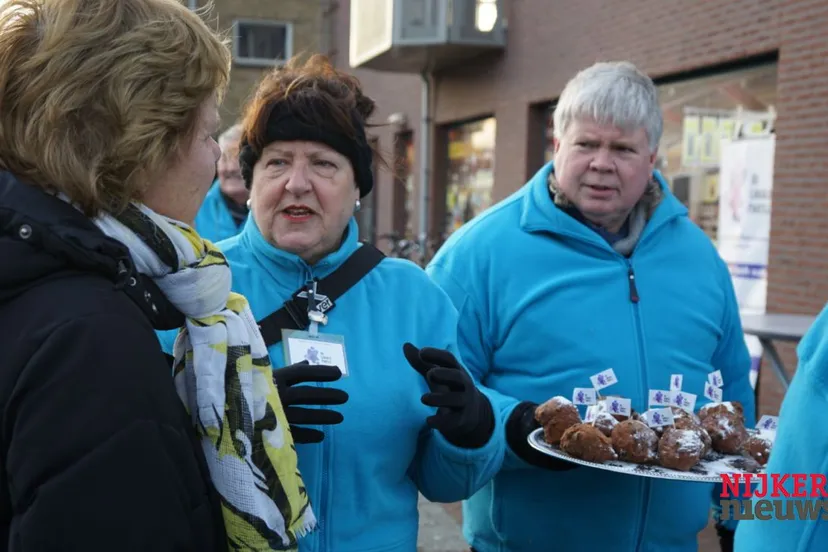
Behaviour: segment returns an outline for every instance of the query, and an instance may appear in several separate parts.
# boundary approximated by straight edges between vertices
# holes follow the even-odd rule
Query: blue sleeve
[[[437,430],[427,430],[421,437],[410,474],[418,488],[425,498],[433,502],[451,503],[467,499],[488,483],[499,471],[502,464],[505,444],[502,438],[503,431],[496,420],[495,431],[487,444],[478,449],[464,449],[452,445]]]
[[[438,431],[431,429],[424,431],[420,438],[414,460],[409,471],[419,490],[429,500],[435,502],[455,502],[468,498],[490,481],[498,472],[502,463],[505,446],[504,433],[499,419],[495,415],[495,427],[489,442],[477,449],[465,449],[452,445]],[[433,338],[430,343],[414,344],[418,346],[432,346],[447,349],[453,353],[461,364],[465,365],[463,357],[457,346],[457,312],[443,292],[428,282],[437,296],[428,309],[430,334]],[[472,372],[471,377],[477,381]]]
[[[738,552],[817,551],[828,551],[828,503],[813,494],[814,490],[811,486],[817,475],[828,477],[828,433],[823,429],[824,413],[828,411],[828,303],[797,347],[798,366],[781,405],[778,428],[766,470],[768,474],[780,474],[786,481],[782,484],[789,493],[796,493],[793,477],[806,475],[805,493],[810,497],[806,500],[794,497],[773,499],[794,502],[779,504],[780,512],[793,511],[793,516],[780,519],[763,519],[758,516],[740,521],[736,534],[734,550]]]
[[[723,389],[723,401],[739,401],[743,406],[746,428],[754,428],[756,423],[756,411],[754,391],[750,382],[750,371],[751,361],[742,327],[738,304],[730,274],[724,262],[719,259],[719,267],[723,288],[725,292],[725,304],[722,325],[722,336],[711,360],[713,368],[720,371],[724,382]],[[713,516],[716,523],[732,531],[736,529],[738,523],[735,519],[721,520],[720,494],[723,486],[717,483],[712,490]]]
[[[457,337],[458,347],[467,368],[483,393],[487,395],[492,403],[504,443],[506,442],[505,425],[514,408],[522,401],[486,386],[487,377],[491,369],[492,349],[492,340],[485,322],[484,311],[479,306],[480,301],[471,296],[457,281],[447,268],[440,264],[432,264],[427,269],[429,276],[442,288],[452,301],[459,314]],[[505,445],[504,469],[526,468],[530,466],[513,453],[508,445]]]

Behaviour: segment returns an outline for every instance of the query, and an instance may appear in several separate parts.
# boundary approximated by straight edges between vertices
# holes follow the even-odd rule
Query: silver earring
[[[361,207],[361,203],[359,199],[357,199],[355,204],[354,211],[355,213],[360,211]]]
[[[249,211],[251,209],[251,205],[252,203],[250,199],[249,198],[246,202],[246,206]]]

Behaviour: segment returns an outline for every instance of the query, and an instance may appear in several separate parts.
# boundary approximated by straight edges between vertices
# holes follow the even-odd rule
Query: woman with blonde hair
[[[0,7],[0,345],[0,440],[0,536],[8,550],[289,550],[314,524],[281,402],[272,380],[267,352],[244,297],[230,292],[230,270],[222,254],[192,230],[191,224],[212,181],[217,159],[218,104],[229,77],[230,55],[225,43],[199,17],[175,0],[9,0]],[[179,328],[172,374],[153,330]]]

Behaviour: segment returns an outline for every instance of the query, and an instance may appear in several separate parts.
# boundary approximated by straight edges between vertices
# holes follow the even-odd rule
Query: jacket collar
[[[604,248],[611,250],[610,246],[594,232],[555,205],[550,197],[548,185],[550,175],[554,170],[554,162],[549,162],[537,172],[527,184],[523,191],[520,225],[523,230],[534,233],[545,232],[561,235],[599,245]],[[665,224],[674,219],[687,215],[687,208],[679,202],[671,192],[664,178],[659,171],[655,171],[654,176],[660,185],[662,192],[662,199],[643,231],[639,243],[654,233]]]
[[[267,241],[259,230],[253,216],[249,216],[241,233],[241,241],[265,267],[274,279],[282,281],[285,277],[285,273],[297,274],[306,279],[315,278],[321,279],[335,270],[359,247],[358,228],[355,218],[351,217],[345,232],[345,237],[339,248],[329,254],[312,266],[307,263],[297,255],[279,249]]]
[[[57,278],[72,272],[95,273],[113,282],[114,287],[121,289],[135,302],[156,329],[171,329],[183,326],[184,318],[166,298],[151,279],[135,271],[128,248],[122,243],[107,236],[90,220],[70,204],[33,186],[22,182],[9,172],[0,171],[0,257],[5,259],[4,271],[0,271],[0,303],[25,291],[48,279]]]
[[[123,273],[123,264],[132,264],[127,247],[102,233],[89,219],[68,203],[31,185],[24,183],[11,173],[0,170],[0,236],[17,237],[23,227],[28,228],[30,237],[26,240],[39,254],[49,254],[61,260],[65,266],[87,271],[94,271],[114,281]]]

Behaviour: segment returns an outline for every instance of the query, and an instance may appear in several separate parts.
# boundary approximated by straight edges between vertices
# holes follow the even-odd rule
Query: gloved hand
[[[294,441],[299,444],[316,443],[323,441],[324,434],[319,430],[297,426],[304,425],[332,425],[341,423],[344,419],[341,413],[325,409],[311,409],[298,407],[294,405],[343,405],[349,398],[347,393],[341,390],[311,386],[295,386],[299,383],[314,382],[332,382],[340,379],[342,374],[338,366],[312,365],[305,361],[273,370],[273,379],[278,391]]]
[[[734,539],[735,531],[729,529],[729,528],[716,524],[716,530],[719,540],[721,552],[733,552],[734,548]]]
[[[544,454],[530,446],[527,439],[530,433],[541,426],[533,416],[538,405],[529,401],[519,403],[510,414],[506,424],[506,434],[507,444],[516,455],[529,464],[538,467],[554,471],[564,471],[576,468],[576,464],[557,459]]]
[[[437,413],[427,418],[427,424],[438,431],[452,444],[461,448],[480,448],[488,442],[494,430],[495,422],[493,409],[487,397],[478,390],[469,374],[449,351],[432,348],[418,349],[410,343],[404,343],[403,351],[408,363],[426,379],[431,392],[424,394],[421,399],[423,404],[437,408]]]

